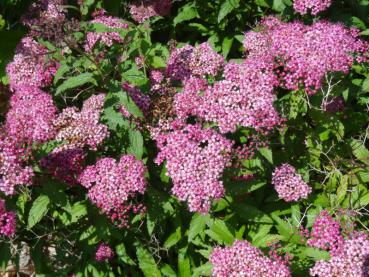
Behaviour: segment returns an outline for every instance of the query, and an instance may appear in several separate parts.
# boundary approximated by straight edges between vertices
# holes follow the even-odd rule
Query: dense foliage
[[[4,0],[0,5],[0,270],[13,266],[20,272],[27,250],[36,274],[47,276],[279,276],[360,277],[369,276],[369,148],[369,42],[369,1],[365,0],[211,0],[131,0],[42,0],[36,1]]]

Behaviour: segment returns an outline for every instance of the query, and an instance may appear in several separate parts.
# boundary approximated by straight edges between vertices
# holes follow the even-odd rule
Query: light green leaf
[[[129,129],[129,143],[130,145],[128,149],[128,153],[130,154],[134,154],[137,159],[141,159],[143,154],[144,145],[142,133],[137,130],[133,130]]]
[[[369,165],[369,151],[360,141],[353,139],[352,138],[349,142],[353,152],[354,156],[362,162],[368,165]]]
[[[45,195],[40,195],[33,203],[29,213],[28,220],[28,228],[31,228],[39,222],[41,221],[41,220],[46,214],[48,210],[50,201],[49,197]]]
[[[206,223],[209,219],[209,215],[195,214],[192,218],[188,232],[188,241],[190,242],[201,232],[205,229]]]
[[[128,255],[126,251],[125,245],[122,243],[120,244],[118,244],[115,249],[116,251],[116,253],[119,259],[120,260],[124,263],[130,265],[134,265],[136,264]]]
[[[162,275],[161,274],[154,259],[148,250],[144,249],[141,245],[138,245],[136,250],[136,254],[138,259],[140,269],[141,269],[145,276],[152,276],[159,277]]]
[[[208,234],[211,238],[219,243],[223,244],[224,243],[230,245],[234,242],[235,238],[234,236],[228,228],[225,222],[219,219],[215,219],[214,221],[208,224],[210,228],[209,230],[206,230],[206,234]]]
[[[71,77],[66,80],[58,87],[56,91],[56,95],[58,95],[63,92],[67,90],[82,86],[88,83],[93,83],[91,84],[98,85],[93,77],[93,74],[91,73],[86,72],[86,73],[79,74],[81,75]]]
[[[169,264],[165,264],[161,269],[161,274],[162,272],[163,276],[168,277],[177,277],[177,275],[170,265]]]
[[[260,147],[259,152],[269,163],[273,164],[273,154],[271,150],[267,148],[261,148]]]
[[[164,247],[168,249],[179,242],[181,239],[181,228],[179,225],[174,232],[167,238],[164,244]]]
[[[174,26],[175,26],[180,23],[190,20],[199,16],[194,2],[187,4],[181,8],[179,10],[177,15],[173,20],[173,22]]]
[[[222,21],[223,17],[224,18],[235,9],[239,8],[240,0],[225,0],[221,6],[220,10],[218,14],[218,23]]]

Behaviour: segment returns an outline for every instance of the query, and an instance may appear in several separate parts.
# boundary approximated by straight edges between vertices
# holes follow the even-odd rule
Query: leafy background
[[[145,134],[133,129],[114,109],[114,105],[123,103],[134,116],[141,117],[142,113],[129,99],[119,85],[121,81],[127,81],[149,92],[148,68],[164,68],[170,52],[169,41],[178,45],[189,43],[193,45],[207,41],[228,60],[243,58],[242,40],[244,32],[253,28],[262,17],[272,14],[282,15],[289,20],[300,19],[309,24],[312,18],[295,15],[290,0],[263,1],[219,0],[210,1],[195,0],[190,1],[175,1],[168,17],[156,17],[142,25],[131,25],[129,31],[133,38],[132,43],[108,50],[106,57],[99,65],[94,64],[88,55],[75,49],[60,59],[61,66],[54,79],[53,96],[60,109],[72,104],[80,106],[84,98],[67,98],[79,91],[108,91],[103,120],[112,133],[100,152],[89,156],[90,162],[103,155],[118,157],[124,153],[133,153],[136,157],[145,161],[149,169],[150,185],[144,199],[148,213],[133,218],[127,230],[116,229],[87,199],[85,191],[79,186],[69,186],[40,173],[37,186],[27,188],[7,201],[8,206],[17,211],[18,225],[16,237],[11,240],[0,240],[0,266],[4,269],[11,258],[17,265],[21,253],[10,251],[25,242],[31,247],[31,256],[37,273],[46,276],[64,276],[74,273],[79,276],[210,276],[211,268],[208,258],[214,245],[231,245],[235,239],[247,239],[255,246],[267,250],[269,243],[277,240],[282,242],[283,249],[292,255],[293,276],[305,276],[316,260],[328,258],[327,252],[308,247],[302,242],[298,231],[300,226],[311,227],[315,217],[323,208],[337,213],[341,208],[357,212],[355,216],[341,215],[343,222],[354,222],[359,229],[367,230],[369,218],[365,208],[369,203],[369,157],[368,142],[369,66],[355,66],[347,76],[336,76],[342,80],[333,92],[345,100],[345,112],[329,114],[319,110],[323,95],[319,93],[307,99],[304,92],[279,92],[276,105],[287,119],[286,126],[272,133],[268,147],[260,149],[254,158],[243,162],[245,168],[257,176],[254,180],[238,182],[225,179],[226,197],[213,203],[210,215],[189,213],[185,203],[181,203],[170,194],[171,182],[165,175],[165,167],[152,163],[156,153],[154,144]],[[18,21],[32,1],[7,0],[0,2],[0,76],[3,85],[8,84],[4,66],[12,59],[15,47],[27,31]],[[290,204],[279,200],[271,185],[271,173],[275,167],[286,161],[294,165],[313,188],[313,192],[306,201]],[[369,35],[369,0],[336,1],[321,17],[359,28],[364,38]],[[89,20],[93,11],[99,7],[105,8],[109,14],[130,19],[126,1],[104,1],[86,0],[79,9],[69,10],[83,22]],[[97,263],[94,258],[97,245],[101,240],[112,246],[117,254],[111,262]],[[56,147],[51,141],[33,150],[40,159]],[[130,57],[118,68],[113,66],[118,52]],[[138,55],[144,56],[145,66],[141,69],[135,65],[134,58]],[[241,130],[237,135],[237,140],[247,139],[248,130]],[[73,33],[75,41],[82,40],[84,31]],[[0,105],[0,117],[4,112],[6,100]],[[1,91],[0,98],[5,100],[5,93]],[[56,46],[46,45],[52,50]],[[50,250],[55,251],[51,259]],[[97,32],[102,27],[95,26]]]

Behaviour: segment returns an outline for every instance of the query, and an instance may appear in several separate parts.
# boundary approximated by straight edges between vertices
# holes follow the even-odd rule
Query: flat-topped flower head
[[[232,246],[224,247],[217,247],[213,249],[209,260],[213,266],[212,271],[212,276],[219,277],[241,276],[250,277],[267,277],[288,277],[292,275],[287,265],[280,260],[281,259],[274,260],[264,255],[261,250],[253,246],[247,241],[235,241]]]
[[[293,7],[296,12],[302,14],[300,15],[304,15],[310,13],[313,15],[316,15],[321,12],[324,11],[331,6],[332,2],[332,0],[294,0],[293,3]]]

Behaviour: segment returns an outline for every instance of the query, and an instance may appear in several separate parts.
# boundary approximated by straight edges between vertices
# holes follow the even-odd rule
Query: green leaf
[[[222,46],[222,54],[226,59],[231,49],[233,42],[234,39],[230,37],[226,37],[223,39]]]
[[[128,255],[126,251],[125,245],[122,243],[121,243],[117,245],[115,249],[119,260],[120,260],[124,263],[130,265],[134,265],[136,264]]]
[[[178,226],[174,232],[167,238],[164,244],[164,247],[168,249],[179,242],[180,241],[182,236],[181,235],[181,226]]]
[[[337,189],[337,203],[340,204],[345,199],[348,187],[348,177],[349,176],[345,175],[340,178],[340,184]]]
[[[161,274],[154,259],[148,250],[147,250],[140,245],[138,245],[136,250],[136,254],[138,259],[140,269],[141,269],[145,276],[152,276],[159,277],[162,275]]]
[[[273,0],[273,4],[272,8],[276,11],[278,12],[282,12],[286,7],[285,2],[284,4],[283,0]]]
[[[205,229],[206,223],[209,219],[209,215],[195,214],[192,218],[188,232],[188,240],[189,242],[193,241],[194,238]]]
[[[87,208],[85,203],[81,202],[76,202],[71,208],[71,218],[70,223],[75,223],[79,221],[82,218],[87,215]]]
[[[67,73],[70,69],[70,67],[68,65],[64,64],[62,64],[58,69],[54,77],[53,82],[54,85],[63,77],[65,73]]]
[[[191,276],[211,276],[212,264],[209,262],[208,262],[198,267],[193,270],[193,275]]]
[[[180,23],[190,20],[199,16],[194,2],[187,4],[181,8],[179,10],[177,15],[173,20],[173,22],[174,26],[175,26]]]
[[[369,151],[360,141],[353,139],[352,138],[349,142],[350,145],[352,149],[354,156],[362,162],[368,165],[369,165]]]
[[[305,255],[309,257],[314,259],[314,261],[323,260],[328,260],[330,257],[329,253],[326,251],[320,250],[316,248],[307,247],[301,252]]]
[[[28,228],[31,228],[39,222],[41,221],[41,220],[46,214],[48,210],[50,201],[49,197],[45,195],[40,195],[33,203],[29,213],[28,220]]]
[[[141,159],[143,154],[144,147],[144,143],[142,133],[137,130],[133,130],[129,129],[129,134],[128,132],[129,138],[129,142],[128,153],[130,154],[134,154],[134,155],[137,159]]]
[[[170,265],[169,264],[165,264],[161,269],[161,274],[162,272],[163,276],[168,277],[177,277],[177,275]]]
[[[259,152],[269,163],[273,164],[273,154],[271,150],[267,148],[261,148],[260,147]]]
[[[10,260],[11,256],[10,248],[10,244],[3,242],[1,242],[0,245],[0,268],[3,272],[5,270],[8,265],[8,261]]]
[[[222,244],[224,243],[230,245],[234,242],[235,238],[234,236],[228,228],[228,227],[225,222],[219,219],[215,219],[214,221],[209,224],[208,224],[210,228],[209,230],[206,230],[206,235],[207,234],[213,239],[219,243]]]
[[[368,92],[369,92],[369,78],[366,78],[362,84],[362,87],[363,91]]]
[[[88,83],[93,83],[91,84],[98,85],[93,77],[94,75],[91,73],[86,72],[86,73],[79,74],[81,75],[71,77],[66,80],[58,87],[56,91],[56,95],[58,95],[63,92],[67,90],[82,86]]]
[[[187,255],[186,253],[186,249],[184,248],[179,251],[178,260],[178,269],[179,277],[186,277],[191,276],[191,267],[190,260]]]
[[[267,223],[272,224],[273,222],[272,218],[270,218],[267,214],[253,206],[241,203],[237,203],[234,207],[234,208],[237,213],[237,215],[246,220],[249,221],[261,223]]]
[[[220,10],[218,14],[218,23],[222,21],[223,17],[224,18],[235,9],[239,8],[240,0],[226,0],[226,2],[225,0],[221,6]]]

